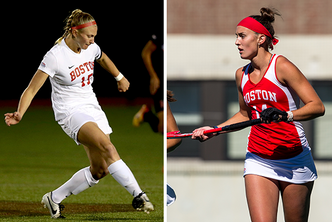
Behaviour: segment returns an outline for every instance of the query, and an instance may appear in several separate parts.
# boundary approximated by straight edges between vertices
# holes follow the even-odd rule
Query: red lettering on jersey
[[[87,85],[90,85],[91,83],[91,78],[93,75],[94,74],[89,74],[88,77]],[[80,86],[84,87],[86,85],[85,82],[85,78],[83,75],[82,80],[82,85]]]
[[[75,70],[76,77],[79,77],[81,75],[80,71],[78,67],[76,67]]]
[[[85,66],[88,72],[89,71],[90,71],[88,66],[88,62],[87,62],[83,64]]]
[[[85,72],[85,68],[84,70],[83,65],[80,65],[79,68],[81,72],[81,74],[84,74]]]
[[[89,65],[91,69],[92,71],[94,67],[94,62],[89,62]]]
[[[84,80],[85,82],[85,77],[83,75],[82,80],[82,87],[86,86],[85,85]]]
[[[89,85],[91,82],[91,78],[93,75],[94,74],[90,74],[89,76],[88,74],[88,80],[87,84]]]
[[[74,71],[73,70],[70,74],[71,78],[71,81],[74,81],[76,78],[76,76]]]
[[[75,71],[70,72],[71,80],[72,81],[73,81],[78,77],[84,74],[85,74],[85,72],[93,71],[94,66],[94,62],[89,61],[91,62],[86,62],[80,65],[73,70]],[[90,74],[88,77],[88,86],[90,83],[90,79],[93,74]],[[82,77],[82,85],[83,87],[85,85],[84,80],[85,82],[85,78],[83,77]]]

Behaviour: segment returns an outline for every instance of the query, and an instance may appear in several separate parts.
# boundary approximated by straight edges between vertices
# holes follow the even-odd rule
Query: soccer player
[[[94,41],[97,34],[97,26],[93,16],[76,8],[66,20],[65,32],[62,37],[57,40],[53,48],[47,52],[29,85],[22,95],[16,112],[5,114],[5,121],[8,126],[20,123],[32,100],[43,84],[49,77],[52,87],[52,104],[56,120],[66,134],[74,140],[78,145],[82,144],[90,161],[90,166],[84,168],[75,173],[68,181],[58,188],[44,195],[42,199],[42,204],[49,209],[52,218],[64,218],[61,214],[62,207],[61,202],[70,195],[75,195],[97,184],[99,180],[109,174],[134,197],[132,204],[135,209],[144,211],[148,213],[155,209],[146,194],[142,191],[131,171],[120,157],[109,136],[112,132],[105,114],[101,108],[94,93],[91,85],[94,79],[93,73],[95,60],[116,79],[118,90],[125,93],[129,87],[129,82],[119,71],[113,63]]]
[[[249,64],[236,70],[236,80],[240,111],[224,123],[217,125],[219,127],[252,119],[260,118],[268,124],[263,124],[252,126],[248,139],[247,151],[244,169],[244,175],[247,201],[252,222],[267,221],[276,221],[278,202],[280,191],[282,197],[285,220],[291,222],[308,220],[311,193],[317,174],[310,148],[300,121],[309,120],[324,115],[325,109],[322,102],[311,85],[298,68],[283,56],[269,53],[278,42],[274,36],[275,32],[272,24],[275,19],[275,15],[280,15],[275,11],[268,8],[261,8],[261,15],[255,15],[245,18],[236,27],[236,44],[241,58],[250,60]],[[205,136],[202,132],[212,127],[202,127],[194,131],[192,138],[204,141],[216,135],[216,134]],[[299,108],[299,99],[303,102],[304,106]],[[273,121],[274,117],[278,117],[279,121]]]
[[[163,84],[163,55],[164,49],[163,40],[160,35],[153,34],[142,50],[142,58],[145,66],[149,74],[150,78],[150,83],[149,90],[154,102],[154,108],[155,114],[152,110],[152,106],[146,104],[142,105],[141,109],[136,113],[133,119],[133,126],[139,127],[142,122],[148,122],[152,130],[155,132],[163,133],[163,120],[164,108],[163,95],[164,91]]]

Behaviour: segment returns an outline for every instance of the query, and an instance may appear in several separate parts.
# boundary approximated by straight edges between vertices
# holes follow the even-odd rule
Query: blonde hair
[[[64,28],[64,33],[55,43],[55,45],[60,43],[63,39],[67,37],[71,32],[70,32],[72,27],[84,24],[90,22],[95,21],[95,20],[89,13],[83,12],[83,11],[79,9],[74,9],[76,10],[72,11],[71,15],[66,18],[65,21],[66,24]]]

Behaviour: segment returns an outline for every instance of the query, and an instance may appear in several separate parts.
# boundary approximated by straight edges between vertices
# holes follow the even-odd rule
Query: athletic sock
[[[109,166],[108,168],[109,172],[117,182],[125,188],[131,195],[135,197],[141,193],[142,191],[139,186],[134,176],[129,168],[122,160],[119,160]]]
[[[91,172],[90,171],[90,167],[87,167],[82,169],[77,172],[65,183],[57,189],[52,192],[52,200],[56,203],[61,203],[64,199],[72,194],[76,195],[85,190],[88,188],[93,186],[99,182],[99,180],[95,180],[92,176]]]

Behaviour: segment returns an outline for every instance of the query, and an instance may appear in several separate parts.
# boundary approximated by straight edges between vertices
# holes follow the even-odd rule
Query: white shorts
[[[304,147],[303,152],[296,156],[292,158],[279,160],[275,160],[265,159],[249,152],[247,152],[246,157],[244,168],[244,176],[251,174],[257,175],[281,181],[297,184],[301,184],[316,180],[317,178],[317,173],[315,165],[312,157],[311,152],[309,147]]]
[[[58,121],[58,123],[67,135],[73,139],[76,143],[78,145],[82,144],[78,141],[78,140],[77,136],[80,129],[84,124],[88,122],[92,122],[96,123],[101,130],[106,134],[110,134],[112,133],[112,129],[109,125],[106,115],[100,107],[92,106],[93,105],[89,106],[84,106],[74,109],[67,117],[63,119]]]

